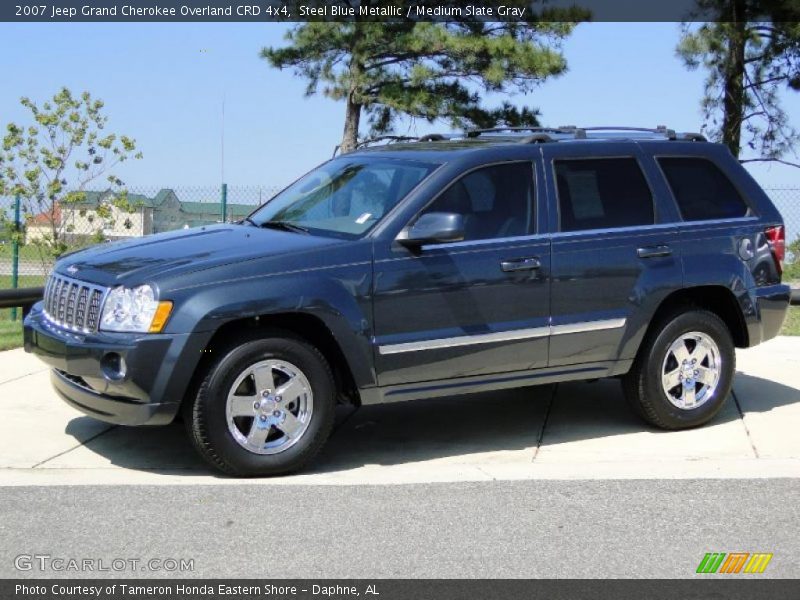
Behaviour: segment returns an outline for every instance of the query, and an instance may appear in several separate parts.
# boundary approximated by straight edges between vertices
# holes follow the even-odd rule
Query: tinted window
[[[526,162],[490,166],[472,172],[459,179],[444,191],[424,212],[445,212],[463,214],[465,223],[465,240],[487,239],[525,235],[532,232],[534,220],[533,209],[533,184],[532,165]]]
[[[615,158],[610,159],[560,160],[555,162],[555,168],[558,191],[561,231],[572,231],[654,224],[654,212],[651,192],[636,160],[632,158]]]
[[[715,164],[705,159],[689,158],[660,158],[658,160],[665,174],[684,220],[691,221],[741,217],[747,215],[748,207],[731,182]]]

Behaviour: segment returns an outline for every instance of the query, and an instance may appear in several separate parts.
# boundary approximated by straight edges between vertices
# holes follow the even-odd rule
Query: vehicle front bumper
[[[41,303],[34,306],[24,323],[24,348],[52,367],[51,378],[52,385],[61,398],[76,409],[99,420],[122,425],[158,425],[170,423],[177,413],[205,342],[189,334],[114,334],[100,333],[84,335],[67,331],[50,323],[42,314]],[[113,377],[109,377],[108,356],[117,354],[124,361],[125,369]]]

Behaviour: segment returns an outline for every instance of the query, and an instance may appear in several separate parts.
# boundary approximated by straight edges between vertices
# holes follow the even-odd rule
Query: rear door
[[[600,148],[587,142],[544,145],[542,149],[549,195],[552,200],[550,227],[552,232],[551,335],[549,365],[555,366],[633,358],[653,312],[666,294],[682,285],[682,271],[675,213],[664,205],[663,187],[654,176],[655,164],[632,142],[603,143]]]

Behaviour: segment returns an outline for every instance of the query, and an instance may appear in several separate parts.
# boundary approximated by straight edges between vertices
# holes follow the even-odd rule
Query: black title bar
[[[97,600],[199,600],[224,598],[230,600],[460,600],[491,598],[495,600],[597,600],[601,599],[696,600],[715,598],[730,600],[773,600],[796,599],[800,590],[800,580],[764,580],[745,575],[724,578],[712,576],[683,580],[402,580],[268,580],[261,579],[223,580],[182,579],[116,580],[111,579],[15,580],[0,580],[0,596],[5,600],[84,600],[90,598]]]
[[[550,21],[613,21],[648,22],[767,20],[789,22],[800,21],[800,8],[790,2],[782,5],[771,0],[749,0],[747,14],[738,13],[727,6],[735,4],[730,0],[598,0],[457,0],[286,0],[40,0],[4,0],[0,5],[0,21],[11,22],[284,22],[360,20],[378,22],[417,21],[494,21],[517,22]]]

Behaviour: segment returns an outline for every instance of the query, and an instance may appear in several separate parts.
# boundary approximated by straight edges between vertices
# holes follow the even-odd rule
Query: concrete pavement
[[[251,483],[239,486],[71,486],[1,487],[0,495],[0,577],[247,577],[267,581],[277,578],[517,578],[540,577],[575,578],[655,578],[736,579],[745,582],[768,577],[799,577],[800,538],[797,534],[799,490],[794,479],[743,480],[504,481],[412,484],[397,486],[271,486]],[[123,572],[14,570],[14,556],[44,553],[54,558],[101,558],[106,566],[116,559],[193,559],[193,571],[177,573],[126,568]],[[764,574],[696,575],[696,569],[706,552],[766,552],[774,555]],[[722,598],[724,594],[702,596]]]
[[[692,431],[662,432],[644,425],[627,408],[617,380],[563,384],[479,395],[341,410],[334,436],[311,469],[296,476],[259,480],[259,485],[383,484],[538,479],[767,478],[800,477],[800,338],[781,337],[755,348],[738,352],[734,396],[710,425]],[[113,427],[88,418],[66,406],[52,392],[44,365],[21,350],[0,353],[0,485],[183,484],[254,484],[214,475],[197,459],[179,424],[158,428]]]

